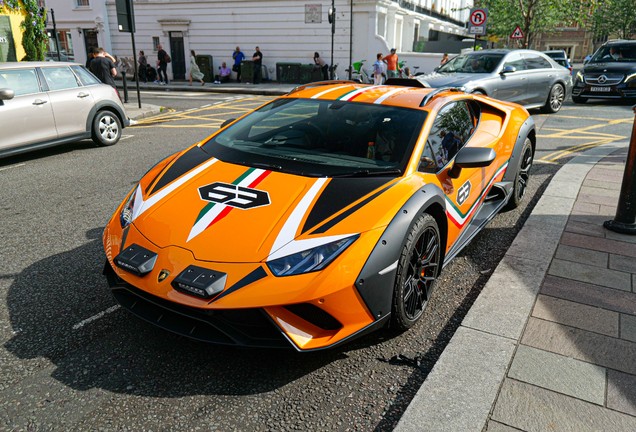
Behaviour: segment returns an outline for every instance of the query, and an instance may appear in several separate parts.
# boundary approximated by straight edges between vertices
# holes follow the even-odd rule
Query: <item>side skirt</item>
[[[67,143],[74,142],[86,139],[91,139],[91,133],[88,132],[83,133],[47,141],[35,143],[16,147],[12,147],[5,150],[0,150],[0,157],[7,157],[31,151],[47,148]]]
[[[491,190],[482,204],[478,212],[473,217],[469,224],[446,255],[442,268],[443,268],[475,237],[485,226],[489,221],[493,219],[502,208],[506,205],[512,194],[514,185],[510,182],[498,182],[493,185]]]

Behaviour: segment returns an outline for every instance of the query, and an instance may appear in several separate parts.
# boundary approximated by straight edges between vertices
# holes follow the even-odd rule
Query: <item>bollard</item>
[[[128,103],[129,101],[128,93],[128,89],[126,77],[126,72],[124,71],[122,71],[123,86],[124,96],[124,103]]]
[[[636,117],[635,117],[629,149],[616,214],[614,220],[604,222],[604,227],[612,231],[625,234],[636,235]],[[636,116],[636,104],[632,108]]]

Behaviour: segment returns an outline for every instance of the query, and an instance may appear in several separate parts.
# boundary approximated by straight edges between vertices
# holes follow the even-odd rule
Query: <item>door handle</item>
[[[84,98],[89,96],[89,94],[83,93],[79,93],[77,97],[80,98]]]
[[[42,105],[48,102],[48,101],[38,99],[33,102],[33,105]]]

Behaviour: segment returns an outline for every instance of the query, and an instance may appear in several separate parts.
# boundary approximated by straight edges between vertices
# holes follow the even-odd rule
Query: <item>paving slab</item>
[[[608,239],[615,240],[627,243],[631,243],[636,244],[636,236],[618,233],[617,233],[613,231],[606,230],[606,235],[604,236]],[[605,221],[608,218],[604,218]]]
[[[614,198],[614,203],[619,197],[620,193],[620,189],[610,189],[598,187],[588,186],[584,183],[580,190],[580,195],[593,195]],[[613,182],[608,184],[614,184]]]
[[[624,314],[620,314],[620,338],[634,342],[636,342],[636,316]]]
[[[623,432],[636,430],[636,418],[628,415],[607,409],[597,405],[515,380],[505,379],[492,416],[492,420],[529,432]]]
[[[520,231],[506,253],[506,255],[537,261],[545,262],[549,262],[553,255],[557,247],[562,232],[567,222],[568,218],[567,214],[560,215],[556,214],[550,215],[536,215],[526,221],[526,223]],[[551,201],[560,201],[564,207],[568,209],[572,207],[572,200],[551,197]],[[542,245],[542,249],[537,249],[535,245],[538,240]]]
[[[526,345],[608,368],[618,370],[627,373],[636,374],[636,343],[607,336],[531,317],[528,322],[522,338],[521,343]]]
[[[571,217],[568,223],[565,228],[565,231],[585,235],[604,238],[605,236],[605,230],[601,224],[594,224],[582,222],[575,220]],[[608,217],[603,216],[604,220]]]
[[[616,205],[617,199],[613,197],[605,195],[591,194],[586,194],[581,191],[577,198],[577,202],[592,203],[611,207]]]
[[[608,370],[607,397],[607,407],[621,412],[636,416],[636,376],[612,370]]]
[[[541,289],[541,293],[549,296],[556,297],[627,314],[636,315],[636,297],[631,293],[613,289],[551,276],[547,275]]]
[[[559,245],[556,252],[555,257],[562,260],[575,262],[603,268],[608,268],[609,255],[608,253],[564,245]]]
[[[636,258],[619,255],[609,254],[609,268],[612,269],[632,273],[636,273]]]
[[[576,199],[580,189],[579,183],[565,180],[566,181],[558,181],[552,180],[549,185],[549,188],[544,192],[543,196],[550,196],[565,197],[569,198]]]
[[[598,214],[599,214],[600,209],[600,205],[596,204],[579,202],[576,202],[573,207],[572,212],[575,213]]]
[[[570,222],[574,221],[589,224],[596,225],[603,229],[604,235],[601,237],[606,237],[606,231],[602,226],[604,221],[608,220],[607,216],[595,214],[581,213],[572,213],[569,220]]]
[[[574,262],[565,261],[558,259],[554,259],[551,264],[548,272],[550,275],[598,285],[625,291],[631,291],[631,274],[609,269],[604,269]]]
[[[620,191],[621,184],[617,183],[600,181],[596,180],[586,179],[583,183],[583,187],[589,187],[598,188],[610,191]]]
[[[460,327],[455,334],[402,417],[394,431],[399,432],[406,432],[426,430],[440,432],[482,432],[491,408],[496,398],[502,377],[511,359],[515,346],[515,342],[505,338],[462,327]]]
[[[541,285],[547,266],[547,262],[543,263],[507,255],[503,259],[462,322],[462,326],[517,340],[522,333],[526,318],[530,313]]]
[[[563,356],[523,345],[519,345],[508,373],[508,377],[594,403],[603,406],[605,401],[606,373],[605,368]]]
[[[534,307],[532,315],[537,318],[562,324],[614,337],[619,337],[619,313],[617,312],[545,295],[540,294]]]
[[[488,427],[486,432],[518,432],[521,430],[519,429],[513,428],[511,427],[498,422],[492,420],[488,422]]]
[[[634,257],[636,257],[636,247],[629,243],[610,239],[600,239],[595,237],[565,232],[561,239],[561,244],[606,252],[611,253]]]

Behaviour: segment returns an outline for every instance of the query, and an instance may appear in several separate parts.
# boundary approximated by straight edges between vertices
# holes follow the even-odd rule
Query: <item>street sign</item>
[[[517,26],[511,36],[511,39],[523,39],[523,34],[521,28],[520,30],[520,26]]]
[[[322,4],[305,4],[305,23],[322,23]]]
[[[488,12],[487,8],[474,8],[470,10],[470,16],[468,26],[469,34],[478,35],[486,35],[486,30],[487,16]]]

